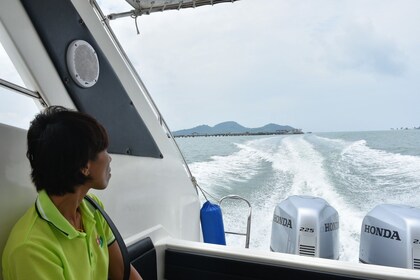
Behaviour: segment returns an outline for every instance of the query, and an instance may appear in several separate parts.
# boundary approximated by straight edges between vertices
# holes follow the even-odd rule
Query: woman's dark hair
[[[84,175],[81,171],[87,164],[89,160],[95,160],[98,154],[108,148],[108,137],[105,128],[92,117],[86,114],[80,112],[72,111],[60,106],[52,106],[39,113],[31,123],[27,136],[27,146],[28,144],[27,157],[30,162],[32,170],[31,175],[32,180],[36,187],[37,191],[44,190],[50,195],[63,195],[67,193],[73,193],[76,187],[86,182],[90,178]]]

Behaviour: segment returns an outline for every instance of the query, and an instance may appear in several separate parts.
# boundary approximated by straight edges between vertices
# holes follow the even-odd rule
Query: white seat
[[[35,201],[37,193],[35,187],[32,183],[30,177],[30,165],[26,155],[27,146],[26,143],[26,137],[27,131],[22,129],[10,126],[4,124],[0,124],[0,264],[1,262],[2,253],[10,231],[16,222]],[[0,279],[2,279],[1,272]]]

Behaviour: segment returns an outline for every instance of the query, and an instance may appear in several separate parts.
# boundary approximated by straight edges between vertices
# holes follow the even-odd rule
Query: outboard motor
[[[420,269],[420,209],[408,206],[402,205],[383,204],[377,206],[367,214],[363,220],[361,229],[359,258],[360,262],[364,263],[414,269]]]
[[[271,251],[294,254],[332,259],[338,259],[339,255],[339,216],[336,210],[327,203],[324,199],[311,196],[290,196],[276,206],[274,213],[272,225],[271,246]]]

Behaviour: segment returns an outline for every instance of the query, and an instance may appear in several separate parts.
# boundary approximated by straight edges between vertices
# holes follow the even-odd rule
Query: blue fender
[[[206,201],[203,205],[200,211],[200,216],[204,242],[209,243],[222,245],[226,245],[225,233],[221,209],[219,205],[213,204],[209,201]]]

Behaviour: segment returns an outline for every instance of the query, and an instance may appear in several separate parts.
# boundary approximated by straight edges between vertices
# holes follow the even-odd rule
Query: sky
[[[139,74],[171,130],[175,131],[205,124],[212,126],[225,121],[235,121],[246,127],[259,127],[269,123],[292,126],[310,132],[385,130],[395,128],[420,126],[418,107],[420,103],[420,16],[420,1],[414,0],[241,0],[236,2],[176,11],[170,11],[143,16],[136,19],[141,34],[137,35],[134,20],[130,18],[123,18],[111,21],[111,26]],[[32,116],[33,105],[21,105],[29,116],[24,118],[18,117],[19,113],[9,112],[15,106],[5,105],[10,98],[0,90],[0,120],[11,119],[24,126]],[[100,0],[101,6],[105,13],[129,11],[131,7],[125,1]],[[7,57],[0,48],[0,78],[11,78],[17,80],[13,73],[5,69]]]

